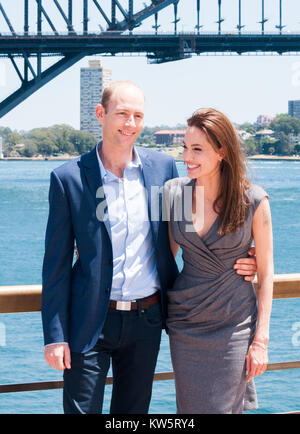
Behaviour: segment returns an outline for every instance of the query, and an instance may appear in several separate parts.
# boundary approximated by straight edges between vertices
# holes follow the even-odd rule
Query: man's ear
[[[95,112],[96,112],[96,116],[100,123],[101,121],[101,124],[104,118],[105,111],[104,107],[100,104],[99,103],[96,107]]]

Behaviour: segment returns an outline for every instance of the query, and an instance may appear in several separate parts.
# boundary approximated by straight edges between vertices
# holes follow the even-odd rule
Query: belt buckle
[[[116,304],[116,310],[129,311],[131,310],[131,301],[117,301]]]

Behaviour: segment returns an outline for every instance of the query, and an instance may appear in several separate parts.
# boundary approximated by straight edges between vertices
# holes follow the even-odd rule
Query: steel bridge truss
[[[201,13],[203,6],[202,0],[151,0],[148,6],[145,2],[142,9],[136,12],[134,0],[17,0],[23,7],[16,12],[23,15],[22,31],[16,29],[3,5],[5,0],[0,2],[0,57],[9,58],[21,83],[20,87],[0,103],[0,118],[7,113],[44,85],[86,56],[98,54],[113,55],[120,53],[140,53],[146,55],[150,63],[160,63],[188,58],[193,54],[224,52],[234,52],[240,54],[247,52],[276,52],[280,54],[287,52],[300,52],[300,34],[282,34],[284,26],[282,16],[282,0],[278,0],[279,15],[278,34],[265,34],[265,23],[269,20],[265,16],[265,0],[261,0],[261,32],[257,34],[243,34],[242,9],[243,5],[242,0],[237,0],[238,14],[237,32],[230,34],[222,32],[222,0],[216,0],[218,32],[211,34],[202,33]],[[177,32],[178,19],[178,5],[180,1],[195,8],[195,33],[185,34]],[[159,12],[169,7],[173,9],[174,18],[173,22],[174,30],[172,34],[162,34],[158,32],[159,27],[158,20]],[[134,34],[134,29],[138,27],[150,16],[154,17],[153,34],[147,35]],[[73,19],[75,2],[78,13],[78,3],[80,7],[82,28],[78,29]],[[100,32],[92,33],[89,28],[90,16],[97,21]],[[43,59],[50,56],[60,59],[53,64],[45,67]],[[64,26],[63,31],[59,30],[53,10],[60,16]]]
[[[120,35],[125,31],[131,31],[142,24],[143,20],[154,14],[156,33],[159,26],[157,23],[159,11],[173,4],[175,17],[175,26],[177,22],[177,7],[179,0],[152,0],[148,7],[145,3],[143,9],[134,14],[134,0],[110,0],[110,17],[102,6],[103,1],[95,0],[64,0],[52,0],[53,4],[65,23],[64,40],[67,44],[61,44],[60,32],[56,28],[55,21],[46,10],[45,1],[39,0],[23,0],[24,25],[22,33],[16,31],[3,5],[4,1],[0,2],[0,56],[9,58],[21,82],[20,87],[0,103],[0,117],[2,117],[32,94],[51,80],[89,54],[109,52],[108,41],[104,44],[97,40],[98,50],[89,46],[89,13],[99,13],[99,22],[106,22],[106,30],[99,24],[100,31],[98,36],[104,37],[108,34]],[[82,9],[82,29],[76,30],[73,23],[73,7],[76,3],[77,8],[79,2]],[[42,65],[42,57],[59,56],[60,60],[43,70]],[[36,17],[36,27],[33,34],[30,26],[30,17],[33,13]],[[51,36],[43,31],[43,21],[52,32]],[[23,58],[23,64],[21,68],[15,58]],[[121,15],[122,19],[118,21],[117,16]],[[5,30],[1,29],[4,23],[6,26]],[[123,6],[127,1],[127,9]],[[9,31],[9,34],[3,33]]]

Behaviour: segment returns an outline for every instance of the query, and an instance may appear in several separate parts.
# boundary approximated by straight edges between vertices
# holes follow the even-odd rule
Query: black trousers
[[[64,374],[64,389],[63,402],[65,414],[85,413],[84,414],[102,413],[103,398],[106,378],[112,360],[113,383],[112,396],[110,410],[111,414],[147,414],[151,399],[153,378],[161,339],[162,323],[160,303],[157,303],[144,310],[120,311],[109,309],[102,333],[94,348],[85,353],[71,353],[71,370],[65,369]]]

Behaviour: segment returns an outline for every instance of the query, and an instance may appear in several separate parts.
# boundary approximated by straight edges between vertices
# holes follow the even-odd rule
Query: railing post
[[[111,0],[111,28],[114,29],[116,24],[116,4],[114,0]]]
[[[72,24],[73,16],[73,10],[72,5],[73,7],[72,1],[74,0],[68,0],[68,31],[69,33],[73,31],[73,22]]]
[[[238,31],[239,29],[239,34],[241,34],[241,29],[246,26],[242,25],[242,0],[239,0],[239,6],[238,4],[239,12],[239,22],[237,26]]]
[[[28,0],[24,0],[24,34],[28,34],[29,30],[29,15]]]
[[[86,34],[88,33],[88,0],[84,0],[83,7],[83,33]]]
[[[200,9],[201,5],[200,4],[200,0],[197,0],[197,23],[195,27],[197,30],[198,35],[200,33],[200,29],[202,26],[200,24]]]
[[[42,32],[42,0],[37,0],[37,32],[39,36]]]

